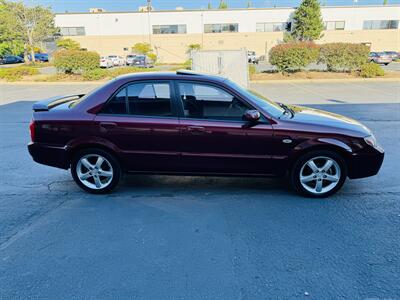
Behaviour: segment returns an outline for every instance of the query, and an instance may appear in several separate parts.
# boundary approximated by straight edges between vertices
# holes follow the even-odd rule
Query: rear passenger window
[[[140,83],[138,84],[132,84],[127,87],[127,94],[129,110],[129,113],[135,115],[160,116],[172,116],[171,107],[170,92],[170,88],[168,83]]]
[[[110,114],[125,114],[149,116],[172,116],[170,89],[169,83],[137,83],[135,84],[131,84],[127,86],[120,91],[108,102],[107,106],[103,112]]]

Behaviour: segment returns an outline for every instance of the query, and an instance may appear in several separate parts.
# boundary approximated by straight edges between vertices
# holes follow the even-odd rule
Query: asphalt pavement
[[[291,191],[284,180],[270,179],[141,176],[127,176],[114,194],[97,196],[82,192],[72,181],[69,172],[35,164],[25,148],[29,138],[28,126],[32,102],[26,100],[48,97],[55,94],[88,91],[93,85],[0,85],[0,299],[304,299],[400,299],[400,161],[397,156],[400,143],[400,112],[399,95],[392,86],[387,86],[387,94],[372,91],[378,87],[368,85],[345,90],[336,87],[336,92],[322,93],[317,86],[299,86],[297,94],[299,100],[310,97],[312,106],[358,119],[373,130],[387,153],[379,176],[347,182],[341,191],[330,198],[321,200],[303,198]],[[259,87],[270,98],[288,97],[294,102],[296,93],[285,86]],[[375,102],[362,103],[354,94],[368,92],[376,94]],[[347,102],[329,102],[330,98]]]

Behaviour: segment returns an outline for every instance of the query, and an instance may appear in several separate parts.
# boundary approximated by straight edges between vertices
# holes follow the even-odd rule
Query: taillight
[[[31,120],[30,124],[29,125],[31,140],[33,143],[35,140],[35,124],[34,120]]]

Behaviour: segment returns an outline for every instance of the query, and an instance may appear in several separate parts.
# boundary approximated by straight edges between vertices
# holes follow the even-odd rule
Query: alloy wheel
[[[114,176],[114,172],[111,163],[104,157],[98,154],[89,154],[80,158],[76,166],[76,173],[78,178],[82,184],[91,189],[98,190],[103,189],[110,185]]]
[[[316,194],[324,194],[329,192],[337,186],[340,180],[341,176],[341,169],[338,163],[333,159],[329,157],[323,156],[319,156],[310,159],[301,167],[299,176],[302,187],[311,193]]]

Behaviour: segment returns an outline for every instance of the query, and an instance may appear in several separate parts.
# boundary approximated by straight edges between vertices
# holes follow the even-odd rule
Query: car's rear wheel
[[[334,152],[330,151],[314,151],[300,157],[294,165],[291,174],[292,185],[296,191],[305,196],[316,198],[321,198],[330,196],[339,190],[345,182],[347,175],[347,168],[345,162],[341,156]]]
[[[121,177],[121,169],[118,160],[112,155],[105,151],[98,149],[86,149],[76,154],[73,159],[71,165],[71,173],[73,178],[78,185],[79,186],[86,191],[97,194],[103,194],[112,191],[117,185]]]

